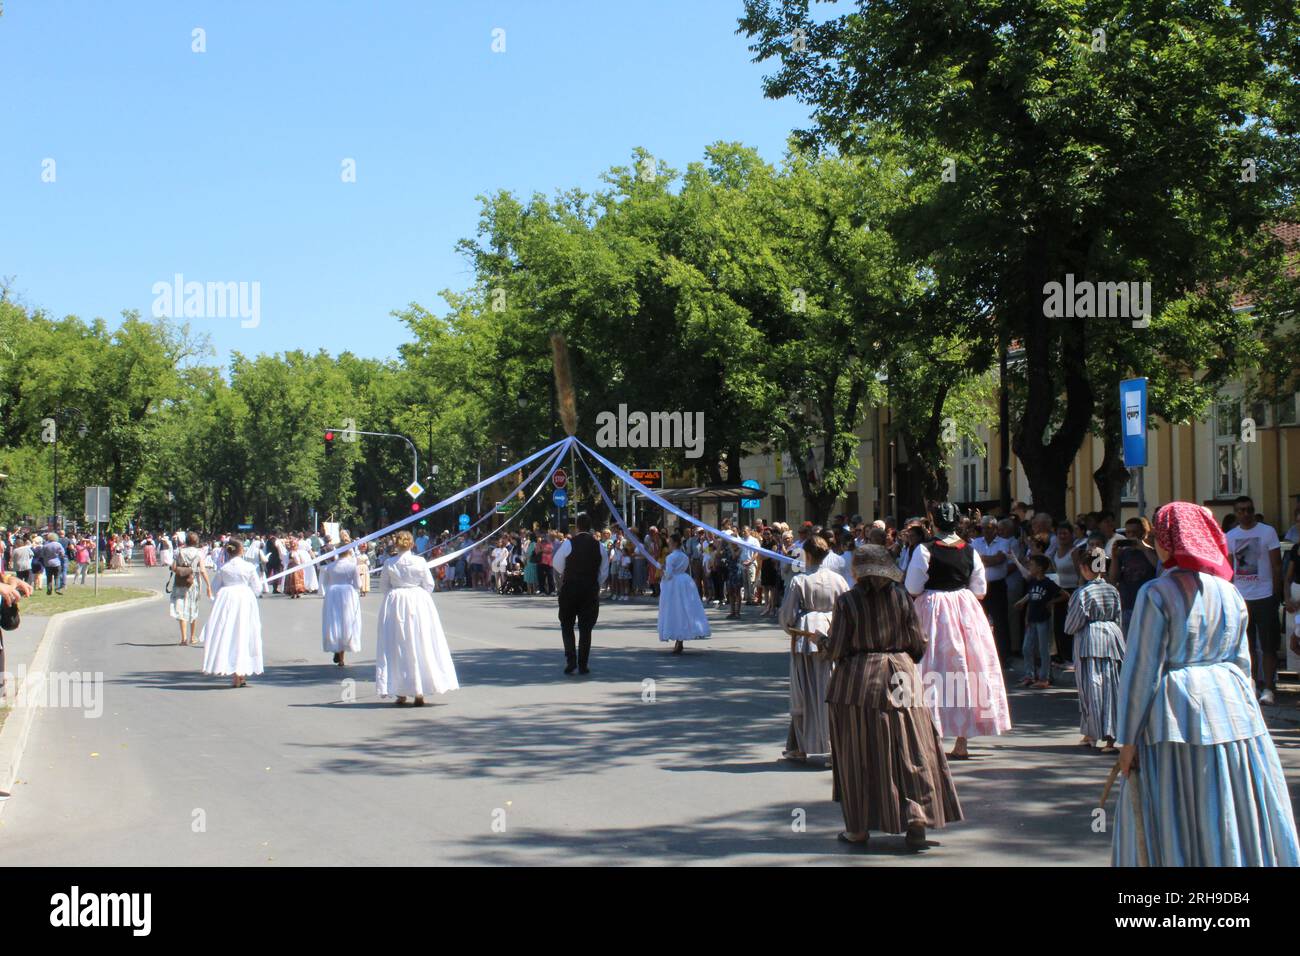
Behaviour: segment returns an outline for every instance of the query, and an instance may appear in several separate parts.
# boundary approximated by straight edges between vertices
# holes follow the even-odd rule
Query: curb
[[[0,730],[0,790],[10,793],[12,798],[14,785],[38,707],[31,703],[13,707]],[[164,596],[162,591],[151,590],[150,595],[111,604],[69,611],[51,616],[27,670],[27,680],[38,674],[43,675],[53,646],[53,638],[57,636],[63,619],[73,618],[111,611],[154,601]],[[0,817],[3,813],[8,800],[0,800]],[[21,690],[15,687],[12,692],[15,697],[21,697]]]

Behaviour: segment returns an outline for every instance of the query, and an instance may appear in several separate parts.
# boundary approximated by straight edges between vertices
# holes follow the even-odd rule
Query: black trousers
[[[599,591],[594,589],[581,590],[562,588],[558,597],[559,619],[561,624],[566,661],[569,665],[575,663],[581,668],[587,667],[590,653],[592,630],[598,618],[599,602]],[[576,648],[574,628],[575,621],[578,629]]]
[[[1066,664],[1073,662],[1074,635],[1067,634],[1064,629],[1065,620],[1068,614],[1069,601],[1054,606],[1054,629],[1057,653]],[[1062,589],[1067,596],[1072,596],[1076,589],[1072,588]]]
[[[548,564],[538,563],[538,586],[542,593],[549,595],[554,592],[554,579],[552,566]]]

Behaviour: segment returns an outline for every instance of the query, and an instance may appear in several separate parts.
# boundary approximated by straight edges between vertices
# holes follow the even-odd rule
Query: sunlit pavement
[[[375,699],[373,680],[374,625],[382,594],[365,597],[363,653],[341,670],[320,649],[320,597],[262,600],[267,672],[239,691],[199,673],[202,650],[182,647],[162,600],[67,621],[55,639],[50,669],[102,674],[102,716],[90,706],[47,709],[37,715],[15,790],[0,819],[0,857],[6,865],[567,863],[956,864],[1106,864],[1110,836],[1095,810],[1112,758],[1079,749],[1074,690],[1012,691],[1013,734],[973,742],[974,760],[952,765],[966,820],[930,835],[932,847],[920,856],[904,852],[901,837],[875,835],[866,853],[836,843],[843,821],[830,797],[830,771],[778,762],[787,731],[787,640],[752,607],[738,623],[711,609],[715,637],[673,657],[656,639],[654,604],[602,603],[590,677],[565,677],[553,599],[456,592],[437,596],[463,688],[415,710]],[[1293,693],[1269,713],[1294,792],[1300,769]],[[156,569],[109,577],[115,583],[161,588],[166,573]]]

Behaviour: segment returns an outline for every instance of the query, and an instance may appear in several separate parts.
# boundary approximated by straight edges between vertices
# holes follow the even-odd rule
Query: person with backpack
[[[181,634],[180,645],[198,644],[195,626],[198,615],[199,589],[197,579],[201,578],[207,591],[208,599],[212,598],[211,582],[204,566],[203,553],[199,546],[199,535],[192,531],[187,534],[186,545],[175,552],[172,567],[169,610],[170,616],[178,620]]]

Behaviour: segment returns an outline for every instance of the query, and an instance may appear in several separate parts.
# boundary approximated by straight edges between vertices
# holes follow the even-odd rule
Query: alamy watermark
[[[1133,327],[1140,328],[1149,326],[1151,313],[1151,282],[1109,282],[1075,281],[1074,274],[1066,274],[1064,283],[1053,281],[1043,285],[1044,300],[1043,315],[1049,318],[1125,318],[1133,320]]]
[[[155,318],[205,318],[209,319],[238,318],[242,328],[256,328],[260,323],[260,281],[210,282],[185,281],[182,274],[176,273],[171,281],[158,281],[152,287],[153,300],[152,313]]]
[[[1000,698],[987,674],[980,672],[969,676],[964,672],[948,672],[928,671],[922,676],[910,676],[904,672],[896,672],[890,680],[889,700],[894,707],[903,708],[922,706],[929,708],[975,708],[980,716],[986,718],[996,716],[996,704]]]
[[[6,692],[0,698],[0,707],[35,707],[83,710],[86,718],[99,718],[103,712],[103,696],[104,676],[102,672],[58,672],[34,671],[29,674],[21,665],[16,671],[5,671],[0,677]]]
[[[597,431],[596,442],[599,447],[641,448],[685,448],[687,458],[700,458],[704,450],[704,412],[627,412],[627,404],[619,404],[617,413],[603,410],[596,417]]]

